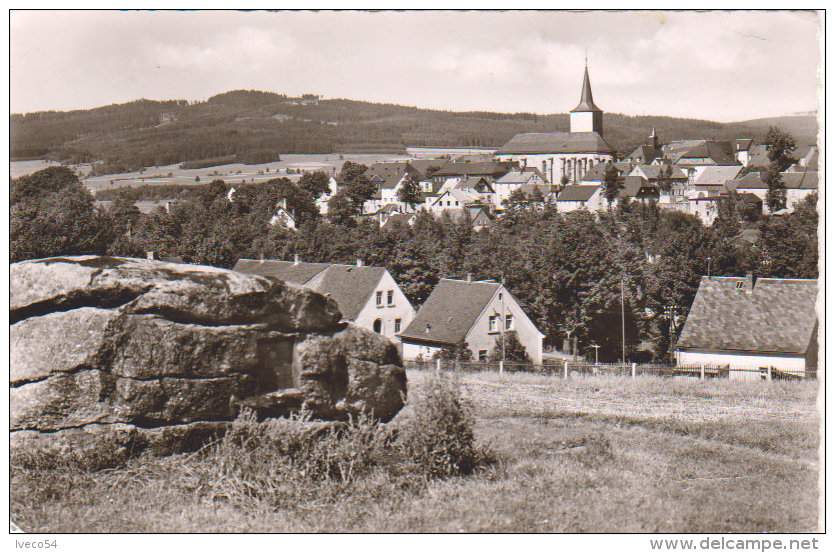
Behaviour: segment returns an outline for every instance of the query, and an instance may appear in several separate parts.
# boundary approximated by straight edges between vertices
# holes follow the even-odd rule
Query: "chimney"
[[[155,252],[153,251],[147,251],[146,254],[146,258],[149,260],[154,260],[155,256]]]
[[[263,264],[264,262],[264,254],[260,252],[259,263]]]
[[[300,263],[300,259],[298,254],[294,254],[294,259],[293,263],[294,265],[298,265]]]
[[[466,281],[469,283],[472,283],[473,281],[473,273],[467,273],[466,277]]]
[[[428,323],[427,322],[425,329],[425,333],[428,334],[429,334],[431,327],[432,326]]]
[[[357,267],[361,267],[363,266],[363,262],[361,258],[360,260],[359,257],[356,261],[356,265]]]

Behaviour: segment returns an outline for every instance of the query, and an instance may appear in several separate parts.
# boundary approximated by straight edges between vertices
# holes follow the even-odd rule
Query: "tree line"
[[[297,254],[303,261],[353,263],[359,258],[369,265],[386,266],[411,302],[418,308],[441,278],[464,278],[471,272],[476,278],[502,280],[545,336],[546,344],[560,346],[565,338],[576,338],[583,352],[596,342],[601,361],[619,359],[621,348],[621,296],[625,311],[627,352],[630,359],[667,359],[703,275],[742,275],[752,270],[761,277],[817,278],[818,266],[816,195],[799,204],[792,213],[744,220],[731,200],[722,201],[716,223],[706,228],[695,216],[659,210],[654,204],[617,201],[610,210],[595,214],[579,211],[564,214],[526,202],[516,202],[488,228],[474,232],[469,221],[419,214],[411,225],[397,225],[383,231],[375,218],[357,217],[355,207],[369,190],[361,175],[365,168],[346,164],[349,174],[339,177],[354,183],[337,196],[345,209],[334,209],[328,217],[320,216],[314,202],[326,189],[323,179],[312,176],[297,185],[283,177],[259,184],[238,185],[231,201],[227,197],[230,187],[221,180],[189,188],[189,194],[166,210],[142,215],[129,196],[117,197],[108,211],[94,209],[93,198],[70,169],[55,166],[11,181],[10,261],[61,255],[88,254],[144,257],[146,250],[162,256],[179,256],[188,262],[231,268],[239,258],[293,259]],[[298,222],[296,232],[268,224],[282,198]]]

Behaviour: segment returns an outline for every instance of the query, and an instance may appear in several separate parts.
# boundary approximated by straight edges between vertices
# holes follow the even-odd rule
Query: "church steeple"
[[[580,101],[576,108],[571,111],[570,120],[570,132],[602,132],[602,110],[595,105],[593,99],[589,76],[587,58],[585,68]]]

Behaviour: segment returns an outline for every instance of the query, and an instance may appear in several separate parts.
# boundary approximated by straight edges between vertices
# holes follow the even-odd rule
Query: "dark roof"
[[[749,153],[749,159],[748,164],[757,167],[764,167],[770,164],[766,146],[765,144],[751,146]],[[800,145],[787,154],[794,159],[802,160],[809,157],[809,165],[813,164],[817,164],[817,145]]]
[[[556,201],[588,201],[599,188],[597,185],[569,185],[564,187],[562,191],[556,196]]]
[[[735,146],[737,151],[746,151],[750,149],[753,144],[753,139],[737,139],[735,142]]]
[[[735,145],[728,141],[721,141],[705,140],[699,144],[689,148],[683,152],[674,160],[678,163],[683,163],[685,160],[695,158],[704,158],[709,159],[714,165],[741,165],[736,159],[734,154],[735,150]]]
[[[385,267],[346,265],[331,265],[311,283],[310,287],[319,292],[329,296],[336,301],[344,319],[354,320],[366,304],[386,271]]]
[[[646,177],[648,179],[658,179],[660,173],[664,165],[643,164],[638,166]],[[671,169],[670,178],[674,180],[679,179],[688,179],[687,175],[678,167],[672,167]]]
[[[445,165],[432,176],[483,176],[504,175],[518,165],[514,162],[489,161],[487,162],[450,162]]]
[[[649,163],[657,158],[662,156],[663,152],[661,148],[656,148],[651,145],[644,144],[639,146],[627,157],[630,158],[641,158],[642,162]]]
[[[742,168],[739,166],[710,166],[705,168],[702,172],[693,182],[694,185],[723,185],[728,181],[737,177]]]
[[[788,189],[813,190],[818,190],[818,171],[807,171],[805,172],[784,172],[780,173],[781,178],[787,190]],[[767,185],[762,179],[759,172],[747,173],[743,178],[729,180],[725,185],[728,190],[747,189],[767,189]]]
[[[408,162],[411,167],[419,174],[421,178],[425,178],[428,170],[432,167],[439,169],[443,166],[448,163],[448,159],[415,159]]]
[[[753,292],[746,293],[752,286],[750,277],[703,277],[678,342],[678,347],[717,350],[739,350],[753,352],[778,352],[804,354],[809,346],[817,319],[815,308],[817,285],[816,280],[762,278],[753,280]],[[743,289],[736,289],[741,281]]]
[[[586,171],[581,181],[601,181],[605,178],[605,173],[609,167],[613,167],[617,170],[618,174],[622,174],[625,171],[610,162],[598,162]]]
[[[576,108],[573,109],[572,112],[601,112],[602,110],[595,105],[593,100],[589,77],[588,70],[588,66],[585,69],[580,101]]]
[[[641,176],[626,176],[623,181],[623,187],[619,192],[619,197],[636,197],[640,195],[643,190],[644,195],[648,193],[653,196],[658,196],[658,187]]]
[[[398,213],[394,213],[388,217],[385,223],[381,226],[381,230],[388,230],[394,227],[397,223],[407,224],[410,219],[415,216],[414,214]]]
[[[551,132],[549,133],[519,133],[495,152],[497,154],[532,154],[555,153],[601,153],[614,154],[615,150],[607,143],[598,132]]]
[[[399,336],[406,339],[410,338],[447,344],[453,344],[464,339],[478,318],[501,285],[495,282],[470,282],[459,280],[441,279],[423,304],[410,324]]]
[[[259,260],[239,259],[233,269],[235,271],[263,276],[271,277],[298,284],[304,284],[331,265],[328,263],[314,263],[302,262],[296,263],[287,261],[275,260]]]
[[[537,191],[542,195],[543,199],[544,198],[553,192],[559,192],[559,186],[553,185],[530,185],[526,184],[522,185],[518,188],[527,198],[532,198]]]

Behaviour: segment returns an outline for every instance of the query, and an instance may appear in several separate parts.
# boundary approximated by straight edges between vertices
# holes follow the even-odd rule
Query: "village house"
[[[747,369],[754,372],[729,371],[729,379],[766,379],[770,368],[773,376],[780,374],[801,377],[813,376],[817,368],[818,341],[817,336],[818,320],[815,305],[818,291],[816,279],[794,279],[755,278],[750,274],[745,277],[702,277],[697,293],[676,346],[676,361],[679,366],[704,365],[712,369],[720,368]]]
[[[539,168],[549,184],[558,184],[564,180],[577,184],[589,169],[597,163],[608,161],[615,161],[615,150],[603,139],[603,111],[594,104],[587,67],[585,68],[580,103],[570,114],[570,132],[526,133],[517,134],[493,154],[499,160],[517,162],[522,168],[533,167]]]
[[[517,301],[503,285],[494,281],[474,281],[470,277],[466,280],[441,279],[412,321],[400,335],[403,345],[403,357],[410,360],[417,358],[430,359],[443,348],[465,340],[475,360],[486,360],[496,344],[496,339],[507,331],[515,331],[520,341],[535,364],[542,363],[542,345],[543,335],[529,319]]]
[[[518,167],[517,163],[505,161],[494,161],[483,162],[450,162],[441,167],[440,169],[431,175],[431,179],[437,183],[440,183],[450,178],[481,177],[486,177],[492,181],[502,177],[510,171]]]
[[[295,230],[297,227],[297,223],[295,218],[289,209],[288,210],[286,199],[282,198],[277,204],[275,213],[273,214],[267,224],[272,227],[279,226],[286,228],[290,230]]]
[[[818,192],[818,171],[807,171],[805,172],[782,172],[780,175],[786,189],[786,208],[792,210],[797,204],[808,196]],[[750,173],[740,178],[727,181],[725,187],[728,192],[735,191],[740,194],[745,193],[754,194],[764,202],[768,191],[768,186],[762,179],[760,173]],[[766,213],[769,208],[765,207]]]
[[[321,195],[315,202],[320,214],[325,215],[328,213],[329,208],[328,203],[338,191],[339,186],[336,180],[333,176],[330,176],[328,183],[328,190]]]
[[[520,169],[515,169],[493,182],[493,188],[496,194],[494,205],[501,207],[513,192],[523,186],[530,186],[543,185],[547,184],[546,180],[539,170],[533,167],[529,167],[524,170]]]
[[[655,127],[653,127],[646,143],[638,147],[630,154],[626,158],[630,163],[637,164],[650,164],[663,156],[663,152]]]
[[[603,187],[598,185],[570,185],[564,187],[556,196],[553,203],[557,211],[564,213],[582,209],[593,212],[606,206],[606,199],[603,195]]]
[[[397,335],[410,324],[415,315],[414,309],[386,268],[382,267],[365,266],[359,261],[354,265],[349,265],[293,261],[240,259],[232,269],[239,272],[271,277],[309,287],[335,300],[344,318],[399,343]]]
[[[792,166],[791,171],[817,171],[819,153],[817,145],[801,145],[786,154],[792,158],[798,160],[796,164]],[[765,144],[751,146],[746,166],[753,168],[766,168],[770,163],[766,146]]]

